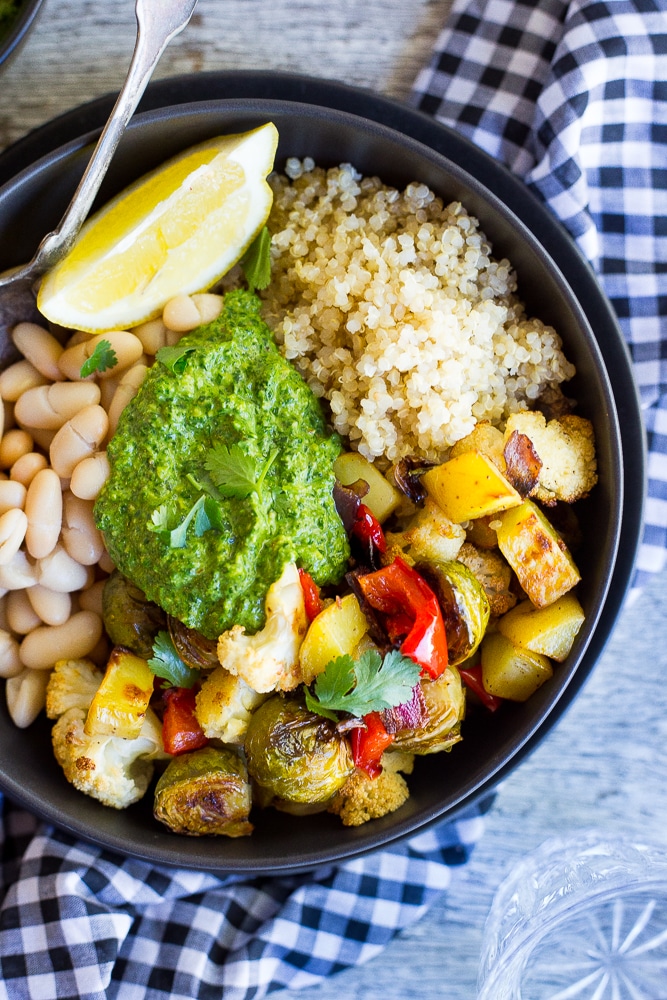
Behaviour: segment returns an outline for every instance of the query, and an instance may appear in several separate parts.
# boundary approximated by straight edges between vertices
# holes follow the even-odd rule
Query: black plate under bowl
[[[272,872],[307,869],[367,852],[456,813],[507,772],[548,729],[571,685],[578,687],[605,643],[629,579],[639,531],[621,531],[627,510],[642,510],[643,476],[633,484],[624,505],[624,489],[628,484],[623,464],[626,440],[621,437],[616,403],[603,356],[589,323],[591,302],[596,306],[595,321],[612,318],[607,303],[571,242],[551,234],[559,248],[558,264],[545,248],[544,233],[530,228],[503,194],[519,184],[499,166],[450,131],[401,106],[332,84],[333,95],[356,101],[352,110],[365,114],[364,101],[380,102],[389,119],[394,108],[397,133],[386,127],[380,114],[366,118],[335,109],[336,100],[300,104],[308,88],[302,78],[290,78],[298,93],[277,101],[261,92],[269,77],[258,77],[258,96],[184,105],[147,113],[131,123],[100,197],[106,199],[138,175],[189,144],[218,133],[250,127],[272,118],[281,136],[277,165],[288,155],[311,155],[324,165],[349,160],[365,172],[379,172],[387,182],[401,184],[418,177],[448,199],[458,198],[480,219],[498,254],[509,256],[517,268],[521,292],[531,310],[558,328],[579,371],[571,390],[581,400],[581,412],[594,420],[598,443],[601,482],[584,510],[587,542],[578,557],[583,575],[581,597],[588,619],[569,660],[559,668],[554,679],[524,705],[508,705],[492,718],[470,716],[465,725],[465,740],[452,753],[421,759],[411,780],[411,799],[398,813],[360,828],[345,830],[333,816],[321,815],[297,820],[269,810],[255,816],[255,835],[244,840],[184,839],[171,834],[152,821],[149,799],[120,814],[76,793],[63,778],[48,749],[49,725],[41,719],[25,732],[17,732],[4,711],[0,718],[0,784],[10,795],[55,824],[109,848],[157,862],[228,872]],[[56,223],[87,161],[89,136],[74,141],[26,169],[0,192],[0,269],[30,258],[39,237]],[[636,429],[638,414],[629,365],[618,330],[612,321],[607,330],[615,375],[628,382],[626,408]],[[555,223],[524,188],[521,202],[531,220],[544,218],[547,238]],[[16,160],[41,136],[38,132],[8,154]],[[587,298],[572,293],[573,278],[585,283]],[[624,554],[620,573],[615,558],[620,541]],[[64,116],[64,138],[73,120]],[[175,86],[187,100],[192,92]],[[427,123],[438,142],[429,140]],[[202,78],[192,78],[196,92]]]

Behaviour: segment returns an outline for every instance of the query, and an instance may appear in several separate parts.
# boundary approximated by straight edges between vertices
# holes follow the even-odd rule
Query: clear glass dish
[[[667,1000],[667,851],[663,847],[610,838],[588,831],[570,840],[551,840],[516,866],[497,891],[485,926],[478,983],[478,1000]]]

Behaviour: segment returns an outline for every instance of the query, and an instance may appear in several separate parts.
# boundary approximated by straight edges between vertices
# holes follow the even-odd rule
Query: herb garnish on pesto
[[[340,452],[340,439],[329,431],[316,398],[296,370],[282,357],[259,313],[259,299],[246,291],[228,293],[221,318],[181,339],[180,364],[154,364],[133,401],[125,409],[108,450],[112,472],[96,504],[96,519],[115,565],[168,613],[211,639],[238,623],[253,632],[263,626],[265,593],[289,561],[304,567],[320,585],[338,581],[346,571],[349,543],[332,498],[334,460]]]

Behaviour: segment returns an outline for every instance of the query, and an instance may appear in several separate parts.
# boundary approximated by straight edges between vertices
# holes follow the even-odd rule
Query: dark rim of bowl
[[[363,846],[357,843],[354,847],[355,836],[349,851],[342,852],[336,856],[336,861],[367,852],[385,844],[390,843],[422,828],[429,823],[444,818],[440,815],[433,815],[422,818],[416,825],[409,822],[405,824],[397,824],[388,835],[386,831],[379,832],[374,836],[363,839]],[[290,870],[311,868],[315,865],[332,861],[331,857],[321,858],[315,850],[311,857],[298,859],[292,864],[287,865],[279,861],[269,869],[265,869],[256,865],[243,865],[241,870],[257,872],[265,870],[274,870],[279,867],[284,871],[289,866]],[[465,801],[458,803],[447,812],[447,817],[453,814],[482,792],[488,790],[488,786],[493,783],[493,775],[482,784],[473,789],[469,789],[463,797]],[[182,864],[184,859],[165,856],[161,854],[157,858],[155,852],[149,845],[144,849],[149,852],[145,856],[152,860],[159,860],[168,863]],[[414,115],[418,119],[423,117],[424,121],[428,120],[429,125],[435,128],[437,133],[448,132],[444,128],[408,109],[400,106],[400,113],[403,119]],[[80,835],[86,835],[86,831],[81,829],[80,825],[62,821],[67,817],[51,815],[54,821]],[[113,849],[122,851],[126,849],[120,840],[112,838],[106,838],[102,842]],[[211,857],[208,856],[208,865],[202,857],[192,862],[199,867],[211,867]],[[536,733],[531,733],[517,753],[527,748],[528,741],[535,738]],[[484,198],[488,200],[490,192],[480,184]],[[172,116],[174,109],[162,112],[162,116],[168,115]],[[240,870],[228,865],[223,865],[224,870]],[[628,580],[624,580],[621,584],[624,592]],[[357,93],[351,88],[345,88],[348,93]],[[39,803],[30,803],[33,808],[39,808]],[[470,177],[467,173],[465,177],[466,183],[470,183]],[[501,765],[505,770],[510,766],[507,762]],[[176,850],[168,854],[177,854],[179,850]],[[529,238],[536,243],[531,233]],[[20,794],[20,790],[15,789],[15,794]],[[146,116],[146,120],[151,118],[153,116]],[[320,86],[326,86],[320,81]],[[133,849],[132,854],[138,854]],[[496,163],[494,169],[499,168]],[[497,770],[502,769],[498,765]],[[460,137],[456,138],[460,142]],[[140,852],[137,856],[142,856]]]
[[[44,0],[24,0],[7,33],[0,38],[0,66],[12,56],[23,42],[41,7]]]

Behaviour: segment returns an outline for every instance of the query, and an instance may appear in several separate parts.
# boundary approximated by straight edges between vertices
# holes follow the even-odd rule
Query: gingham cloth
[[[30,814],[5,801],[1,817],[0,999],[191,1000],[198,998],[248,1000],[285,987],[300,988],[377,955],[396,933],[421,917],[434,899],[448,888],[452,866],[464,863],[483,830],[482,807],[391,848],[312,875],[249,880],[162,868],[111,854],[38,823]],[[588,255],[615,307],[632,352],[646,416],[650,447],[647,523],[636,582],[664,565],[667,528],[667,407],[663,342],[667,311],[667,6],[658,0],[565,3],[558,0],[469,2],[455,2],[431,63],[417,78],[413,103],[461,131],[520,175],[554,209]]]

